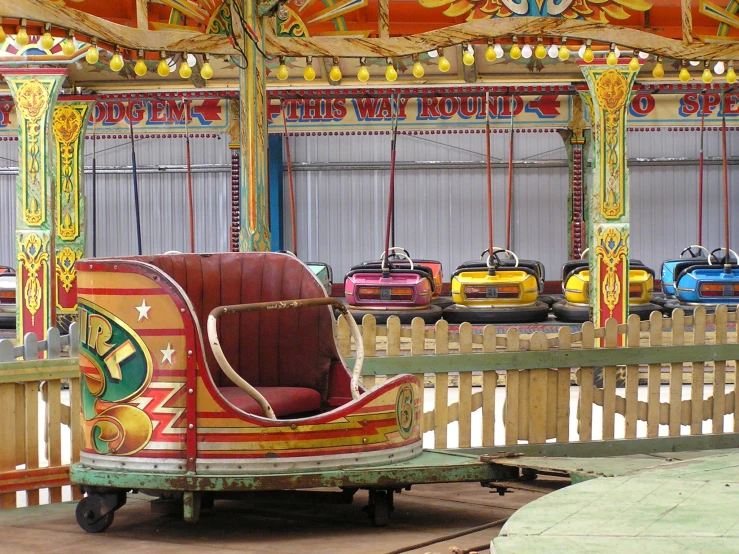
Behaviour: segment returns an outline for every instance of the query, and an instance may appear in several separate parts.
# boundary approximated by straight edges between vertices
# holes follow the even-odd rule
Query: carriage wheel
[[[112,510],[102,515],[103,504],[97,496],[91,495],[80,500],[76,508],[76,519],[81,528],[88,533],[99,533],[106,530],[112,524],[114,517],[114,511]]]
[[[375,527],[386,527],[389,521],[390,511],[390,501],[388,492],[384,490],[378,490],[374,491],[370,491],[370,508],[369,513],[371,521]]]

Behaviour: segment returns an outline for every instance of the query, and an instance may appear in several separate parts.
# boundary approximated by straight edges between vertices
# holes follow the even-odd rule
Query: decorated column
[[[9,87],[14,100],[18,123],[19,141],[19,174],[17,182],[16,219],[16,240],[18,287],[16,296],[18,307],[17,333],[20,340],[27,332],[34,332],[39,338],[45,337],[47,328],[55,325],[56,302],[54,293],[55,273],[55,172],[53,140],[51,134],[51,120],[57,96],[66,74],[66,69],[23,68],[19,69],[3,69],[1,73]]]
[[[266,12],[270,6],[268,2],[258,2],[238,0],[243,2],[246,23],[255,34],[253,38],[259,42],[259,50],[251,38],[247,37],[243,41],[246,60],[242,60],[245,66],[239,73],[240,101],[239,111],[240,116],[241,179],[240,210],[240,228],[239,245],[241,251],[268,251],[270,247],[270,234],[268,221],[267,188],[267,132],[266,69],[264,56],[259,52],[264,50],[263,30],[264,20],[260,11],[264,3]],[[250,32],[242,28],[243,33]]]
[[[587,152],[590,132],[586,130],[587,124],[584,118],[583,100],[577,95],[573,100],[573,106],[571,119],[567,129],[559,132],[564,142],[568,160],[569,177],[568,214],[569,239],[568,244],[568,259],[580,258],[586,247],[586,226],[585,208]]]
[[[596,326],[604,326],[606,319],[613,317],[620,323],[625,323],[629,312],[629,178],[626,151],[626,123],[629,99],[637,73],[624,64],[608,66],[603,59],[600,63],[582,64],[581,68],[588,85],[592,140],[592,185],[589,194],[589,229],[588,236],[590,252],[590,282],[589,297],[593,320]]]
[[[85,211],[83,190],[84,176],[84,143],[87,126],[95,102],[93,97],[76,96],[60,98],[54,111],[52,126],[56,164],[56,245],[56,270],[55,291],[57,320],[63,317],[69,321],[76,319],[77,309],[77,290],[75,262],[84,256],[84,217]]]

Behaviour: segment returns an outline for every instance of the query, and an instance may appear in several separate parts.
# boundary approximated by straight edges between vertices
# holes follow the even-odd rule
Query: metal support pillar
[[[55,242],[56,236],[55,175],[54,150],[51,132],[51,121],[58,93],[66,76],[66,69],[26,68],[12,69],[8,68],[1,71],[13,97],[18,121],[19,147],[16,212],[16,240],[18,287],[16,296],[18,308],[18,315],[16,327],[19,341],[27,332],[34,332],[40,339],[46,337],[47,329],[56,324],[55,276],[56,258]]]
[[[626,163],[626,119],[634,81],[638,72],[630,70],[627,64],[607,65],[603,59],[600,63],[580,64],[587,83],[589,94],[583,96],[590,108],[592,131],[592,188],[589,195],[589,212],[590,282],[589,295],[592,317],[596,326],[604,326],[607,318],[614,318],[619,323],[626,323],[629,312],[629,175]]]
[[[273,134],[269,136],[268,160],[269,158],[269,191],[271,242],[271,250],[276,251],[285,249],[283,232],[284,220],[283,201],[284,197],[283,192],[283,135]]]

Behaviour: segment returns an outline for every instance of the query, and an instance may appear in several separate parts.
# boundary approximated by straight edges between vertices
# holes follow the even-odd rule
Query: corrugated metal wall
[[[353,265],[379,256],[383,248],[389,174],[388,170],[343,170],[334,167],[328,171],[295,171],[299,257],[332,264],[337,281]],[[405,247],[415,259],[427,257],[441,261],[447,276],[463,261],[477,258],[487,245],[486,169],[430,169],[396,171],[396,245]],[[559,267],[565,261],[567,250],[567,166],[558,168],[519,169],[514,174],[514,209],[512,249],[523,257],[537,257],[548,267]],[[313,163],[390,162],[390,137],[384,136],[325,137],[317,136],[290,138],[294,163]],[[430,161],[484,161],[485,141],[483,134],[454,134],[450,135],[399,135],[397,162]],[[545,158],[565,160],[562,139],[555,133],[515,134],[514,160]],[[504,168],[493,171],[494,195],[495,245],[505,246],[505,208],[507,172]],[[494,161],[508,161],[508,134],[494,134],[492,139]],[[288,219],[286,237],[290,236]]]
[[[189,225],[187,201],[186,151],[184,138],[149,138],[136,141],[143,253],[159,253],[169,250],[189,251]],[[133,255],[137,252],[130,142],[124,138],[97,140],[97,166],[100,170],[97,176],[97,256]],[[196,252],[228,251],[228,234],[230,222],[230,157],[227,135],[219,138],[191,138],[192,165],[198,169],[193,173],[194,209],[196,236]],[[16,175],[4,170],[0,175],[0,264],[14,265],[14,247]],[[17,142],[0,142],[0,167],[17,169]],[[92,256],[92,177],[88,170],[86,179],[87,235],[87,255]],[[86,142],[86,166],[92,166],[92,140]],[[181,166],[172,169],[164,166]]]

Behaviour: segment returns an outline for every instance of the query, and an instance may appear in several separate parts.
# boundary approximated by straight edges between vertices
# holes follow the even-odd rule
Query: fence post
[[[592,441],[592,408],[593,404],[594,372],[592,367],[580,367],[579,385],[578,434],[580,441]],[[582,324],[582,338],[581,343],[582,349],[593,349],[595,344],[594,329],[593,322],[589,321]]]
[[[678,436],[681,434],[682,400],[683,362],[671,363],[670,376],[669,426],[669,436]],[[680,346],[684,345],[684,311],[680,309],[675,309],[672,313],[672,346]]]
[[[704,398],[705,366],[704,362],[699,362],[693,361],[692,366],[691,405],[691,435],[698,435],[702,434],[704,414]],[[696,345],[704,345],[706,341],[706,310],[704,306],[700,306],[695,309],[693,316],[693,330],[694,338],[693,343]]]
[[[726,362],[722,360],[714,362],[713,409],[712,434],[724,433],[725,397],[725,372]],[[716,344],[725,344],[727,341],[727,306],[722,305],[717,307],[715,317],[715,328]]]
[[[362,319],[362,338],[365,357],[376,357],[376,320],[374,316],[370,314],[365,314]],[[371,389],[375,386],[376,380],[374,375],[367,375],[363,377],[363,384],[366,389]]]
[[[557,396],[556,427],[556,442],[569,442],[570,411],[571,367],[563,367],[558,369],[557,374]],[[569,350],[571,347],[571,329],[567,326],[559,328],[558,341],[560,350]]]
[[[661,363],[649,364],[648,375],[647,436],[651,438],[657,437],[659,432],[660,410]],[[650,335],[649,342],[650,346],[662,346],[662,337],[663,327],[662,316],[657,312],[651,312],[649,320],[650,325],[649,328]]]
[[[638,415],[638,397],[639,375],[639,365],[628,365],[626,371],[625,410],[625,438],[636,438]],[[628,327],[627,346],[631,348],[635,348],[640,346],[640,319],[638,315],[633,314],[628,317]]]
[[[448,426],[448,391],[449,373],[435,373],[435,380],[434,426],[434,444],[435,448],[447,448]],[[445,355],[449,353],[448,342],[448,322],[442,319],[438,321],[435,326],[435,355]]]
[[[514,445],[518,443],[519,429],[519,383],[520,371],[516,370],[509,370],[506,374],[506,397],[504,409],[505,427],[505,445]],[[518,352],[520,346],[519,333],[517,329],[511,327],[506,334],[506,352]]]
[[[498,378],[497,371],[491,370],[483,371],[482,380],[482,447],[494,446],[495,424],[495,401]],[[496,350],[496,327],[491,325],[486,325],[483,329],[483,351],[486,353],[494,353]]]

